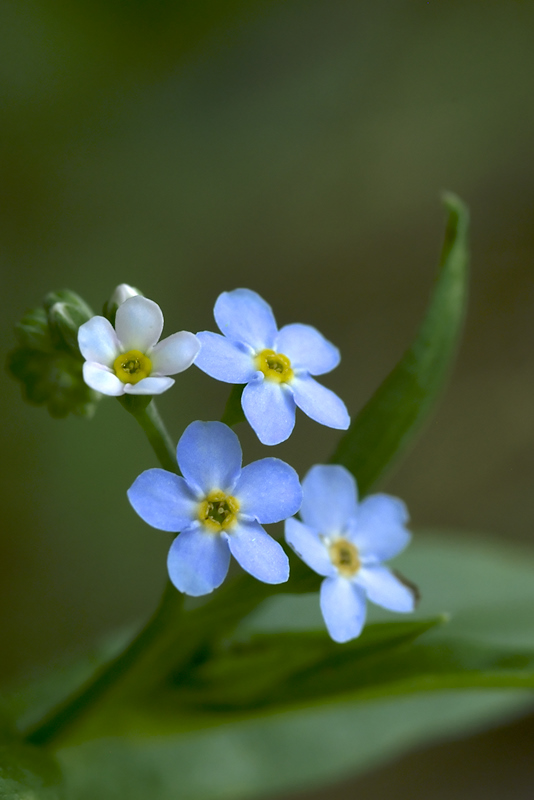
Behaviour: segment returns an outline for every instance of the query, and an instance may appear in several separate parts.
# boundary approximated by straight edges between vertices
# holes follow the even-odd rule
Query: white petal
[[[356,585],[347,579],[340,577],[326,578],[321,585],[320,596],[320,606],[329,634],[333,640],[342,643],[358,637],[364,626],[366,615],[365,593],[362,588]]]
[[[316,465],[309,470],[302,483],[303,499],[300,514],[305,523],[319,532],[326,535],[343,533],[350,519],[357,515],[357,492],[356,481],[350,472],[344,467],[340,465]]]
[[[159,306],[154,302],[142,296],[136,296],[128,299],[118,307],[116,315],[115,327],[118,338],[124,351],[135,349],[145,354],[159,339],[163,328],[163,315]]]
[[[311,326],[297,323],[285,326],[279,331],[274,348],[276,352],[285,354],[290,360],[293,369],[302,369],[313,375],[328,373],[340,363],[340,353],[337,347],[330,343],[321,333]]]
[[[156,376],[169,375],[173,375],[181,372],[191,366],[200,350],[200,342],[194,334],[186,331],[181,331],[170,336],[164,339],[160,342],[150,351],[149,356],[152,362],[152,375]]]
[[[83,365],[83,374],[84,380],[88,386],[97,391],[109,396],[119,396],[125,394],[125,386],[110,369],[97,363],[87,361]]]
[[[247,289],[238,289],[222,293],[217,299],[214,309],[214,317],[219,328],[224,335],[235,341],[242,342],[249,345],[256,351],[273,347],[277,331],[276,322],[270,305],[260,297],[257,293]]]
[[[219,334],[205,331],[197,333],[197,336],[201,343],[201,350],[194,364],[208,375],[218,380],[230,383],[247,383],[254,378],[256,371],[252,349],[247,345],[233,341]]]
[[[304,374],[293,378],[290,384],[294,394],[295,401],[298,407],[312,419],[326,426],[346,430],[350,424],[350,418],[346,407],[342,400],[333,392],[320,384],[311,377]]]
[[[169,575],[172,582],[180,591],[193,596],[201,596],[209,593],[222,584],[227,574],[230,561],[230,554],[227,543],[224,539],[217,535],[205,532],[199,527],[194,527],[183,531],[174,541],[169,551],[167,563]]]
[[[337,572],[329,557],[327,549],[319,537],[318,532],[300,522],[294,518],[288,518],[285,524],[285,537],[287,542],[295,552],[309,567],[322,576],[335,576]]]
[[[351,523],[349,537],[359,549],[363,562],[368,563],[377,563],[388,560],[399,554],[410,543],[411,535],[405,526],[409,516],[404,502],[397,498],[384,494],[376,494],[363,499],[358,508],[357,513]]]
[[[279,584],[287,581],[289,577],[289,560],[280,544],[267,534],[260,524],[254,521],[248,521],[240,520],[237,525],[226,534],[230,551],[241,567],[254,577],[263,582],[270,584]]]
[[[135,384],[124,384],[124,390],[126,394],[137,395],[154,395],[162,393],[171,387],[175,383],[174,379],[167,377],[147,377]]]
[[[416,598],[412,590],[405,585],[388,569],[382,566],[363,566],[357,574],[356,583],[364,588],[370,601],[389,610],[401,613],[407,613],[415,610]]]
[[[96,362],[111,368],[114,361],[120,353],[120,347],[118,339],[114,329],[110,322],[105,317],[99,316],[95,316],[79,327],[78,334],[78,342],[81,354],[87,361]]]
[[[286,440],[290,436],[295,424],[295,403],[292,392],[282,384],[277,383],[258,377],[245,387],[242,397],[242,407],[247,420],[258,436],[261,442],[266,445],[276,445]]]

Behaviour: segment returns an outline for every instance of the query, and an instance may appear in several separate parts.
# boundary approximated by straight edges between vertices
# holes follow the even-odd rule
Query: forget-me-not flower
[[[182,592],[195,596],[207,594],[222,584],[228,571],[231,553],[245,571],[262,582],[276,584],[286,582],[289,576],[289,560],[280,544],[265,532],[261,524],[278,522],[296,513],[301,505],[302,491],[297,474],[293,468],[279,459],[270,457],[256,461],[242,468],[242,451],[237,435],[224,423],[195,421],[186,428],[177,446],[177,460],[183,477],[162,469],[149,469],[139,476],[128,491],[129,500],[135,510],[149,525],[162,530],[180,533],[171,546],[168,557],[168,570],[171,581]]]
[[[271,307],[257,293],[247,289],[237,289],[219,295],[214,308],[215,320],[223,335],[206,331],[197,334],[203,346],[195,365],[211,376],[227,383],[246,384],[242,396],[242,406],[245,416],[263,444],[274,445],[286,440],[292,432],[295,422],[296,405],[314,420],[329,427],[340,429],[348,428],[350,419],[345,405],[337,395],[314,380],[313,376],[328,373],[338,365],[340,358],[339,350],[322,336],[314,327],[297,323],[287,325],[278,330]]]
[[[412,612],[416,602],[415,588],[402,581],[381,563],[399,554],[407,545],[411,537],[405,526],[408,520],[408,514],[403,501],[385,494],[374,494],[358,503],[356,482],[349,471],[339,465],[316,465],[310,469],[303,481],[303,500],[300,512],[303,523],[293,518],[286,520],[285,529],[286,541],[306,564],[326,579],[321,583],[320,598],[321,611],[330,635],[336,642],[345,642],[360,635],[365,622],[367,598],[374,603],[395,612]]]
[[[181,331],[159,341],[163,327],[163,315],[159,306],[154,302],[138,295],[127,298],[116,310],[115,327],[104,316],[95,316],[79,327],[78,343],[82,355],[86,360],[83,366],[84,380],[90,387],[106,395],[119,396],[124,394],[141,395],[161,394],[173,385],[175,380],[167,376],[181,372],[191,366],[200,349],[200,342],[193,333]]]

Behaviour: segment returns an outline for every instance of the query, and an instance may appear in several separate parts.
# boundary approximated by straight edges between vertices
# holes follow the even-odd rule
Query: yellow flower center
[[[137,350],[131,350],[118,356],[115,360],[113,366],[116,376],[124,383],[135,384],[150,375],[152,371],[152,361],[145,355]]]
[[[255,367],[262,372],[268,380],[280,383],[289,382],[293,377],[293,371],[291,367],[290,359],[286,356],[269,349],[265,349],[256,355],[255,360]]]
[[[236,524],[236,516],[240,506],[236,498],[219,490],[213,490],[199,506],[198,511],[198,516],[200,520],[208,530],[214,533],[219,533],[223,530],[227,530]]]
[[[329,555],[332,563],[338,570],[341,575],[345,577],[351,577],[360,569],[361,563],[359,557],[357,548],[350,542],[342,537],[333,541],[329,546]]]

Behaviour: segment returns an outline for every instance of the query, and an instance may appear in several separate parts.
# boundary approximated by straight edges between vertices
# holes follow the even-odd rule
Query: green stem
[[[142,676],[146,662],[152,663],[154,654],[169,647],[176,634],[177,623],[181,615],[184,597],[168,582],[157,610],[147,624],[125,650],[99,669],[88,681],[42,719],[23,734],[27,742],[36,745],[55,745],[91,709],[120,682],[127,683],[130,689],[138,674]],[[145,433],[162,467],[173,472],[177,472],[176,451],[173,443],[151,397],[125,395],[119,399],[127,411],[135,417]]]
[[[43,719],[23,734],[27,742],[34,745],[45,746],[57,745],[90,709],[94,709],[95,705],[128,674],[131,683],[132,673],[136,672],[144,660],[154,648],[160,649],[164,641],[166,646],[169,636],[175,637],[176,623],[180,617],[184,598],[169,581],[166,587],[159,606],[152,618],[125,650],[99,669],[87,682]]]
[[[124,395],[118,399],[123,406],[137,421],[145,433],[162,467],[173,472],[177,472],[176,447],[168,433],[156,407],[154,400],[150,397]]]
[[[232,387],[225,408],[220,421],[231,427],[240,422],[245,421],[245,416],[242,409],[241,400],[242,394],[245,387],[244,385],[237,384]]]

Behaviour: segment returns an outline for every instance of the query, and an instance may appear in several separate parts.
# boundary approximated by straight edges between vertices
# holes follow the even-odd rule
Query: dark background
[[[212,308],[219,291],[247,285],[272,303],[280,325],[297,320],[313,324],[342,349],[342,365],[324,380],[356,413],[397,360],[415,332],[429,294],[443,233],[442,190],[456,191],[472,208],[472,278],[470,311],[458,363],[440,409],[415,448],[386,485],[407,501],[415,527],[461,528],[524,542],[534,541],[534,481],[534,199],[534,4],[526,1],[344,2],[337,0],[206,3],[5,0],[0,7],[1,130],[0,135],[1,316],[3,353],[14,345],[13,324],[49,290],[70,286],[98,311],[118,282],[135,284],[163,307],[167,331],[213,329]],[[19,386],[3,374],[0,589],[1,677],[6,680],[53,660],[66,647],[73,653],[115,627],[133,622],[153,609],[165,579],[165,555],[171,537],[148,528],[130,511],[124,491],[141,470],[156,463],[148,446],[114,399],[103,399],[94,420],[52,421],[45,411],[21,404]],[[532,797],[529,753],[534,742],[534,723],[528,720],[469,741],[438,746],[339,789],[339,798]],[[228,391],[192,367],[160,401],[174,439],[190,420],[219,418]],[[311,464],[326,460],[338,436],[299,415],[295,435],[275,451],[303,474]],[[242,428],[245,461],[265,453],[252,436]],[[331,789],[313,798],[334,797]]]

